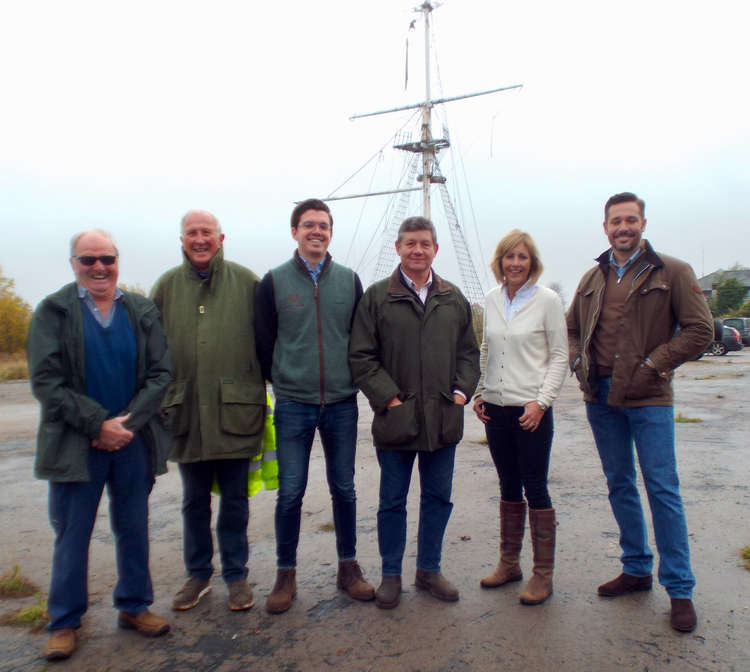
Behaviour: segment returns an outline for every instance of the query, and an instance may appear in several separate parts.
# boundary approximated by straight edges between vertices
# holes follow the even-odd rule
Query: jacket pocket
[[[248,436],[256,435],[263,432],[266,412],[266,391],[263,385],[256,383],[237,381],[233,379],[221,379],[220,383],[221,389],[220,425],[222,432],[235,435]]]
[[[399,405],[387,408],[385,412],[375,415],[372,426],[372,433],[376,443],[393,445],[410,443],[419,436],[419,427],[416,415],[416,399],[412,397],[405,400]]]
[[[87,471],[88,459],[89,439],[83,434],[74,430],[64,422],[43,422],[39,430],[35,460],[35,469],[37,476],[55,481],[81,481],[86,480],[85,475]]]
[[[189,410],[185,402],[187,395],[188,384],[187,381],[174,381],[169,384],[162,402],[162,408],[167,420],[167,424],[171,429],[172,436],[178,437],[187,434],[189,427]]]
[[[464,421],[464,405],[456,404],[452,395],[441,394],[441,410],[440,443],[444,445],[455,445],[460,441],[463,435]]]
[[[631,376],[624,395],[624,399],[635,400],[652,398],[664,395],[664,388],[669,385],[669,378],[662,378],[654,368],[646,364],[645,360],[640,360],[636,366]]]

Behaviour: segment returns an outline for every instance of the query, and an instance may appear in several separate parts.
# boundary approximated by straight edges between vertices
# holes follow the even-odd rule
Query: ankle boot
[[[522,580],[522,573],[519,563],[519,558],[522,546],[526,513],[526,505],[524,501],[518,502],[501,501],[499,509],[500,523],[500,559],[496,570],[491,574],[482,578],[480,583],[483,588],[494,588],[510,582]]]
[[[540,604],[546,600],[553,592],[552,576],[553,576],[556,527],[555,513],[554,509],[529,509],[529,517],[534,559],[533,575],[520,596],[521,604],[533,605]]]
[[[293,568],[289,569],[278,569],[276,581],[272,591],[267,597],[266,606],[267,611],[272,614],[279,614],[287,611],[290,607],[292,601],[296,594],[296,569]]]

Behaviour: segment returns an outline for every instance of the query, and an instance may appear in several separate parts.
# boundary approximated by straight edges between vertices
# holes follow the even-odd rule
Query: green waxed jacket
[[[464,406],[455,404],[453,394],[458,389],[470,399],[480,378],[479,353],[472,323],[471,307],[459,290],[433,272],[433,284],[425,305],[403,284],[398,267],[390,277],[374,284],[365,292],[356,312],[350,341],[349,356],[354,381],[367,397],[375,413],[372,429],[375,444],[378,449],[434,451],[458,443],[462,437]],[[397,395],[404,404],[391,408],[386,406]]]
[[[88,460],[90,442],[98,437],[102,422],[110,416],[109,412],[86,394],[85,369],[85,347],[82,312],[75,282],[44,299],[35,311],[29,331],[27,350],[32,391],[41,404],[41,410],[35,461],[35,473],[38,478],[59,482],[89,481]],[[169,355],[157,309],[151,301],[136,294],[125,292],[123,302],[136,337],[137,351],[136,392],[125,412],[132,414],[125,426],[129,430],[140,433],[149,450],[152,475],[166,473],[166,459],[170,444],[169,432],[159,412],[160,402],[171,377]]]
[[[163,409],[169,418],[174,436],[170,459],[179,462],[192,462],[219,459],[251,458],[261,452],[266,406],[265,386],[256,355],[253,321],[253,307],[258,277],[248,269],[238,264],[224,260],[221,248],[211,262],[207,278],[201,278],[186,257],[181,265],[168,271],[156,282],[151,296],[161,312],[174,366],[174,378],[164,398]]]

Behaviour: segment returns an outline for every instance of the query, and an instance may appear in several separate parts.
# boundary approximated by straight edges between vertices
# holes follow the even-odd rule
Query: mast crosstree
[[[425,37],[425,85],[426,93],[424,102],[375,112],[354,115],[349,119],[355,119],[421,108],[422,115],[419,139],[413,142],[411,138],[398,138],[393,148],[412,153],[402,180],[397,189],[368,194],[342,197],[333,197],[323,200],[336,200],[386,194],[399,194],[397,201],[383,229],[380,250],[375,268],[373,281],[381,279],[390,274],[398,261],[395,246],[397,231],[407,212],[412,192],[422,191],[422,216],[432,220],[431,186],[438,185],[445,216],[448,224],[461,277],[464,293],[471,304],[482,305],[485,293],[468,247],[466,236],[453,206],[446,184],[446,179],[441,172],[437,158],[438,152],[451,146],[446,129],[442,138],[434,138],[431,129],[432,108],[437,105],[454,101],[523,87],[518,84],[489,90],[432,100],[430,88],[430,15],[438,5],[426,0],[413,11],[423,14]],[[421,175],[417,173],[421,166]]]

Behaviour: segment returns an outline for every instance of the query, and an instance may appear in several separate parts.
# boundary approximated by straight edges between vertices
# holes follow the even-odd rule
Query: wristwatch
[[[546,411],[547,410],[549,406],[543,402],[538,400],[536,400],[537,405],[539,406],[542,411]]]

